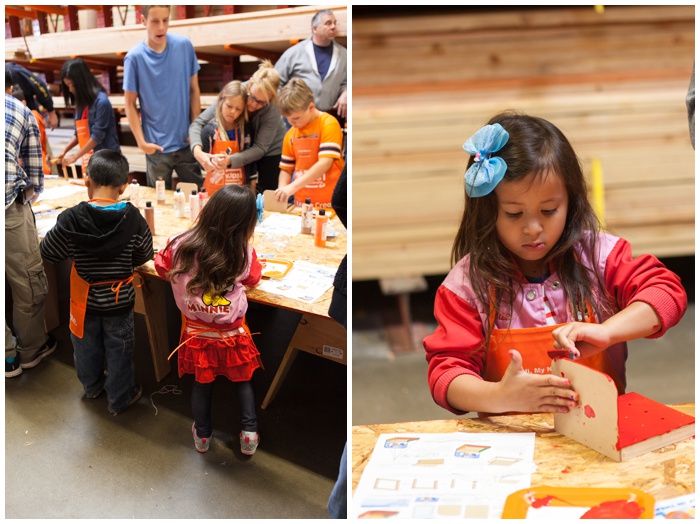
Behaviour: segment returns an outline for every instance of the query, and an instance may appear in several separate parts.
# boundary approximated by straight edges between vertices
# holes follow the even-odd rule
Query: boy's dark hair
[[[5,88],[5,90],[9,89],[13,84],[13,76],[11,71],[6,65],[5,69],[6,73]]]
[[[129,164],[126,158],[119,152],[107,149],[103,149],[94,153],[90,158],[87,169],[87,173],[92,182],[100,186],[120,187],[128,182]]]
[[[26,98],[23,91],[19,85],[16,84],[12,86],[12,96],[18,100],[23,102],[26,101]]]

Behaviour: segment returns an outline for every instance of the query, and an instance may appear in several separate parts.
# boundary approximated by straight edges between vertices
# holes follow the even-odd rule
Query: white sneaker
[[[259,441],[259,436],[257,432],[241,431],[239,436],[240,440],[241,452],[246,455],[253,455],[258,447]]]
[[[192,430],[192,434],[194,441],[196,450],[201,453],[205,453],[209,449],[210,443],[210,438],[200,438],[197,434],[194,423],[193,421]]]

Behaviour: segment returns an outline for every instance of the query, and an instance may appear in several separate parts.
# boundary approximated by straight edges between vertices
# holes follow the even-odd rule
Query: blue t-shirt
[[[138,92],[142,127],[145,140],[163,146],[165,154],[188,147],[188,131],[190,123],[190,78],[200,70],[192,42],[186,37],[174,34],[167,34],[166,48],[162,53],[158,53],[149,48],[143,41],[132,48],[125,57],[123,87],[124,91]]]
[[[318,70],[321,80],[324,80],[329,68],[332,59],[333,51],[333,45],[325,46],[326,47],[319,46],[312,42]]]

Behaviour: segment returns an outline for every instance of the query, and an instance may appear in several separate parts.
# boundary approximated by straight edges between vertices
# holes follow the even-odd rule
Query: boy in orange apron
[[[42,256],[47,261],[56,263],[68,258],[74,260],[70,277],[70,315],[69,324],[74,351],[74,362],[77,375],[88,398],[96,398],[106,391],[109,411],[116,416],[138,400],[143,388],[135,383],[132,357],[134,344],[133,310],[135,297],[134,282],[134,268],[153,258],[153,243],[149,227],[138,209],[130,203],[117,200],[128,185],[129,164],[125,157],[116,151],[105,149],[93,154],[87,167],[86,186],[89,200],[66,210],[59,215],[56,225],[47,233],[40,245]]]
[[[279,95],[279,107],[282,114],[292,126],[284,137],[278,186],[275,195],[278,201],[286,201],[293,195],[295,205],[300,207],[306,198],[310,198],[315,208],[330,208],[332,194],[344,165],[342,150],[343,135],[337,120],[332,116],[315,108],[313,91],[300,79],[294,78],[283,87]]]

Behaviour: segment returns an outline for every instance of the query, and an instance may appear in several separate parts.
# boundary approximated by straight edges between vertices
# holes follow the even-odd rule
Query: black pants
[[[212,396],[215,381],[204,384],[200,383],[195,380],[193,384],[192,395],[191,401],[194,421],[197,434],[201,438],[207,438],[211,437],[213,430],[211,415]],[[235,382],[241,408],[241,415],[242,429],[245,431],[257,432],[257,419],[256,414],[254,390],[251,381],[245,382]]]

